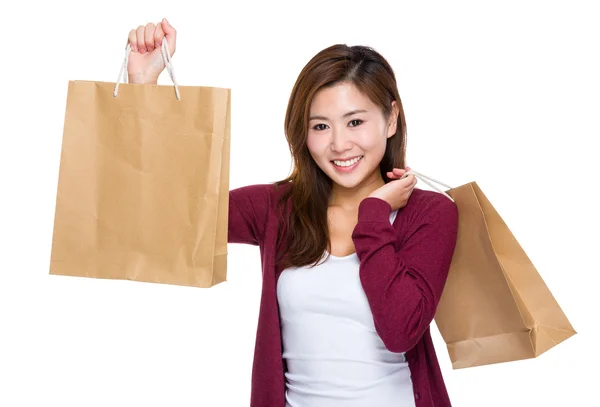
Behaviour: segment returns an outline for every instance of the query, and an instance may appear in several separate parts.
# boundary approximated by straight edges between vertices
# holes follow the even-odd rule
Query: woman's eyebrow
[[[366,113],[369,111],[362,109],[358,109],[345,113],[341,118],[345,118],[353,115],[359,113]],[[314,120],[329,120],[327,117],[319,115],[313,115],[315,116],[310,116],[309,121]]]

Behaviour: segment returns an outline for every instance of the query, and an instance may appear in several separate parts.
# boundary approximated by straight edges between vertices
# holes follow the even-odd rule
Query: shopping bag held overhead
[[[129,280],[200,287],[210,287],[226,280],[231,90],[226,88],[194,86],[181,86],[177,83],[167,44],[163,38],[162,55],[173,85],[120,83],[126,79],[130,48],[128,43],[117,82],[69,81],[59,174],[50,266],[50,274],[58,275]]]

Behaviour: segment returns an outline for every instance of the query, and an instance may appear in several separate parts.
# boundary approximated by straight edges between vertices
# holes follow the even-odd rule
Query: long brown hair
[[[344,82],[352,83],[382,109],[384,116],[387,121],[392,113],[391,102],[396,100],[399,111],[396,133],[387,140],[385,153],[380,164],[380,171],[385,183],[390,181],[386,173],[394,168],[405,168],[406,130],[405,117],[394,73],[390,65],[380,54],[370,47],[336,44],[325,49],[316,54],[301,71],[291,93],[285,117],[285,132],[294,166],[292,174],[283,180],[275,182],[275,186],[292,183],[279,198],[278,204],[281,209],[291,197],[291,209],[288,216],[283,216],[283,226],[285,247],[277,252],[277,262],[282,268],[316,265],[330,244],[327,217],[327,209],[333,182],[318,166],[313,159],[307,146],[307,140],[310,106],[315,95],[320,89]]]

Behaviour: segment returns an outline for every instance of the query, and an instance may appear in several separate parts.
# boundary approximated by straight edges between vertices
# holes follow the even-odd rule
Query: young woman
[[[252,376],[251,407],[446,407],[450,404],[429,331],[447,277],[457,237],[458,219],[456,204],[440,193],[415,188],[416,178],[405,169],[406,124],[394,74],[387,61],[370,47],[334,45],[316,54],[302,70],[293,89],[285,118],[285,130],[294,164],[292,175],[278,183],[251,185],[229,191],[229,242],[260,246],[263,272],[263,283]],[[176,31],[164,18],[160,23],[141,26],[130,32],[129,78],[131,83],[155,83],[164,66],[159,47],[165,35],[172,55],[175,51]]]

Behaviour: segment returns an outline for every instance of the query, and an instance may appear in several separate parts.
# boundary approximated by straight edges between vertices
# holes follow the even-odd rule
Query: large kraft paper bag
[[[564,313],[527,255],[496,210],[477,184],[473,182],[454,188],[416,172],[417,177],[446,195],[456,203],[459,214],[458,238],[447,281],[435,315],[435,322],[447,346],[453,369],[464,368],[534,358],[567,339],[576,333]],[[436,182],[450,189],[442,191],[428,181]]]
[[[194,86],[177,86],[169,56],[165,60],[175,86],[130,84],[117,82],[69,81],[60,165],[49,274],[110,279],[121,279],[207,288],[226,280],[230,128],[230,89]],[[126,72],[129,44],[121,73]],[[163,57],[168,48],[163,41]]]

